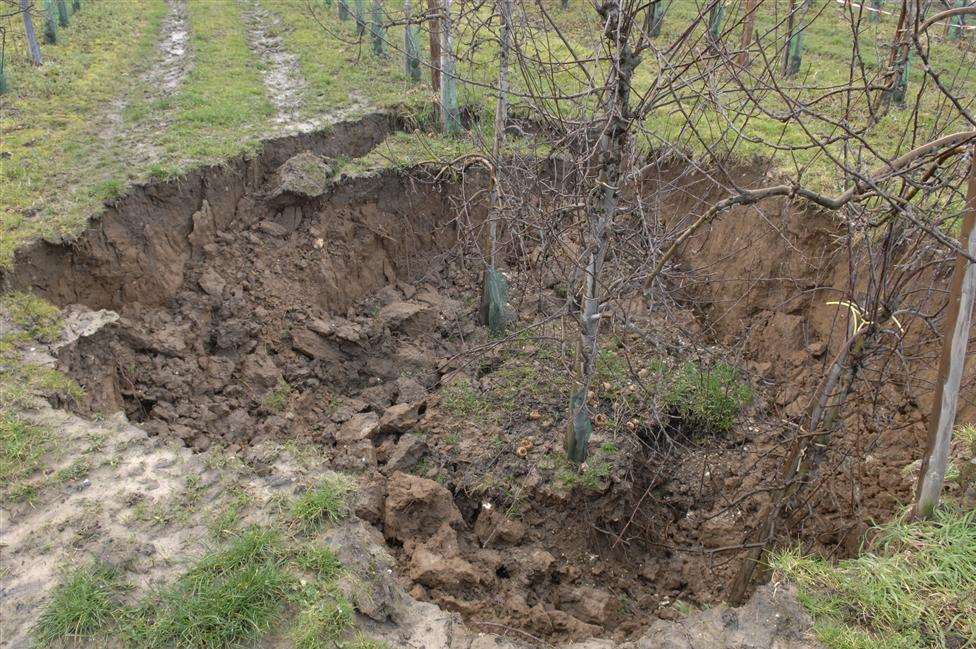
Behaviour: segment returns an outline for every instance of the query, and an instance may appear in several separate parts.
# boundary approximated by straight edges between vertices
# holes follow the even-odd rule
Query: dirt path
[[[178,89],[190,68],[190,62],[187,56],[189,35],[187,16],[187,9],[185,0],[170,0],[168,4],[170,11],[163,23],[159,48],[161,52],[162,58],[153,68],[150,72],[147,79],[153,88],[158,88],[162,92],[169,93]]]
[[[177,92],[192,66],[192,59],[189,55],[189,33],[186,0],[167,0],[168,12],[162,24],[157,42],[157,52],[142,78],[142,95],[128,94],[117,98],[112,104],[108,113],[108,127],[102,133],[102,139],[107,145],[116,147],[119,155],[124,157],[131,165],[141,165],[159,159],[161,153],[154,140],[156,135],[167,130],[171,121],[171,116],[167,110],[151,110],[146,119],[133,123],[126,124],[124,116],[126,108],[137,101],[149,106]]]
[[[269,99],[275,108],[274,125],[282,132],[291,132],[313,129],[317,124],[313,121],[304,119],[302,114],[303,98],[307,88],[307,83],[299,70],[298,57],[287,51],[282,38],[278,35],[283,27],[279,18],[265,9],[255,0],[247,0],[243,7],[243,17],[247,31],[246,37],[248,45],[260,58],[264,65],[264,81]]]

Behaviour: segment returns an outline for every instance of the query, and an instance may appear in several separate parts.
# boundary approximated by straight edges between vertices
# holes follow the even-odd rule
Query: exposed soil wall
[[[768,488],[787,440],[846,327],[824,303],[836,298],[851,276],[835,246],[836,226],[830,216],[777,201],[726,213],[685,247],[674,282],[696,314],[675,326],[637,297],[639,331],[613,332],[651,354],[688,344],[687,336],[719,342],[742,353],[762,398],[727,436],[667,438],[645,427],[594,478],[557,465],[565,394],[539,396],[531,389],[560,371],[537,345],[522,351],[537,373],[511,402],[534,413],[491,421],[445,404],[435,389],[462,377],[476,396],[508,381],[514,366],[501,356],[474,370],[449,363],[486,334],[473,324],[478,279],[446,260],[459,238],[455,202],[465,188],[450,183],[436,184],[393,172],[336,179],[329,158],[363,155],[401,125],[387,115],[373,115],[330,131],[273,140],[256,156],[192,172],[181,180],[140,186],[114,204],[73,244],[39,243],[19,253],[3,285],[36,291],[56,303],[113,309],[122,317],[61,353],[61,366],[81,381],[89,396],[83,410],[124,413],[152,435],[204,452],[215,442],[236,449],[261,471],[272,471],[275,458],[264,455],[265,442],[301,437],[316,442],[332,468],[361,474],[356,514],[382,531],[401,568],[401,583],[413,596],[462,613],[470,622],[566,640],[616,632],[619,639],[634,636],[650,622],[647,610],[674,617],[673,601],[720,602],[747,532],[768,505]],[[854,552],[866,518],[889,516],[910,495],[911,475],[903,469],[921,452],[925,390],[884,380],[879,388],[855,392],[787,530],[812,548]],[[674,167],[647,178],[643,190],[670,227],[697,214],[723,190],[707,177]],[[929,376],[934,337],[912,330],[915,376]],[[539,310],[562,300],[550,286],[538,295]],[[762,180],[761,169],[742,169],[742,182]],[[481,220],[485,206],[475,200],[466,218]],[[621,441],[600,428],[593,443]],[[423,461],[434,467],[422,477],[412,474]]]

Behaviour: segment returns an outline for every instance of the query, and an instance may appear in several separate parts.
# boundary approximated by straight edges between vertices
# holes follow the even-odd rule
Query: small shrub
[[[354,483],[348,477],[338,474],[333,474],[323,480],[316,486],[300,496],[291,507],[291,517],[303,531],[307,531],[315,529],[327,522],[337,522],[349,514],[348,496],[354,491]]]
[[[739,380],[737,369],[721,362],[710,368],[703,368],[694,362],[687,362],[676,371],[665,397],[666,404],[684,427],[696,433],[724,433],[731,429],[742,407],[752,400],[752,390]]]
[[[93,563],[66,576],[60,585],[56,587],[52,598],[44,608],[33,629],[33,636],[37,645],[43,647],[72,640],[91,639],[104,632],[116,618],[121,608],[119,598],[123,590],[116,571],[110,567],[99,563]]]
[[[261,402],[265,408],[274,412],[282,412],[292,391],[291,386],[283,378],[279,378],[276,386],[264,396]]]

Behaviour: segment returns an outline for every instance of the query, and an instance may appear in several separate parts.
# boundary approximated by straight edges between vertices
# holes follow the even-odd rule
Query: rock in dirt
[[[414,379],[407,377],[399,377],[395,383],[396,387],[396,397],[397,403],[411,403],[423,401],[427,398],[428,394],[427,389]]]
[[[152,331],[145,331],[138,325],[122,318],[121,323],[121,338],[136,350],[150,352],[167,356],[176,357],[183,356],[187,351],[185,340],[188,337],[185,330],[172,326],[168,326]]]
[[[274,221],[266,220],[262,220],[255,226],[257,230],[270,236],[278,238],[283,237],[289,233],[289,230],[284,226]]]
[[[272,199],[283,199],[286,203],[289,198],[313,199],[323,195],[334,173],[332,166],[324,159],[310,152],[305,151],[289,159],[279,167],[276,173],[275,186],[271,193]]]
[[[344,423],[336,434],[336,441],[340,444],[350,444],[364,440],[371,440],[379,430],[379,417],[374,413],[368,412],[354,415]]]
[[[420,542],[430,539],[443,524],[458,526],[462,524],[462,518],[450,492],[437,482],[402,472],[394,472],[389,480],[384,523],[386,537],[402,541]]]
[[[381,432],[404,432],[413,428],[418,422],[420,418],[420,408],[423,404],[422,402],[410,404],[397,404],[386,408],[379,422],[379,427]]]
[[[731,648],[754,649],[815,649],[820,646],[810,635],[811,620],[790,589],[780,584],[761,586],[743,607],[733,608],[722,605],[698,612],[674,622],[662,620],[655,621],[649,629],[638,641],[621,645],[619,649],[727,649]]]
[[[360,485],[356,492],[353,504],[353,513],[358,517],[375,526],[381,526],[384,517],[386,494],[386,480],[381,474],[375,473],[365,479]]]
[[[297,329],[291,332],[292,346],[295,350],[312,359],[323,359],[332,362],[338,362],[340,359],[338,352],[321,336],[308,329]]]
[[[455,593],[477,585],[481,580],[480,573],[472,564],[461,557],[456,532],[449,523],[443,523],[429,540],[414,546],[408,544],[404,546],[410,554],[410,561],[408,567],[408,575],[415,582],[444,593]]]
[[[416,582],[428,587],[448,592],[454,592],[477,585],[480,579],[479,574],[473,565],[459,557],[448,558],[436,553],[421,545],[415,549],[410,561],[408,572],[411,579]]]
[[[376,621],[385,621],[396,615],[400,607],[403,594],[396,584],[394,573],[394,560],[384,548],[382,535],[376,529],[360,520],[353,518],[344,524],[328,531],[323,540],[352,575],[341,577],[341,586],[350,598],[358,611]]]
[[[209,295],[216,298],[221,296],[226,285],[225,281],[214,269],[206,269],[201,275],[198,282],[201,288]]]
[[[276,386],[281,377],[281,373],[268,354],[263,351],[259,351],[246,356],[241,367],[241,375],[249,386],[264,389],[270,389]]]
[[[484,547],[514,545],[520,544],[525,534],[525,525],[520,522],[511,519],[492,507],[482,507],[474,526],[476,536]]]
[[[414,302],[395,301],[381,308],[374,321],[376,328],[380,331],[388,327],[391,332],[399,332],[409,336],[417,336],[428,335],[436,330],[438,323],[438,318],[434,309],[427,305]]]
[[[327,320],[319,318],[314,318],[309,321],[307,325],[309,329],[323,336],[357,344],[363,340],[364,334],[361,326],[343,318],[339,317],[333,317]]]
[[[604,625],[610,613],[611,597],[609,593],[600,589],[586,586],[564,586],[558,592],[558,608],[585,622],[600,626]]]
[[[416,435],[407,433],[401,436],[393,450],[386,465],[382,471],[387,474],[399,471],[405,471],[416,465],[427,451],[427,444],[423,439]]]

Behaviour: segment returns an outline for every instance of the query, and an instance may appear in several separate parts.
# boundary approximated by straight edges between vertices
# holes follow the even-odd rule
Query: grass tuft
[[[340,474],[332,474],[324,479],[297,499],[292,506],[290,514],[293,521],[304,531],[310,531],[318,528],[327,522],[338,522],[349,514],[348,496],[354,491],[355,485],[351,479]]]
[[[271,390],[262,398],[261,403],[266,409],[275,412],[282,412],[292,391],[291,386],[282,378],[279,379],[275,387]]]
[[[61,332],[61,323],[60,312],[57,307],[30,293],[22,292],[13,292],[2,296],[0,300],[0,308],[7,312],[14,323],[20,327],[33,339],[49,343],[57,340]]]
[[[338,642],[354,624],[353,607],[349,600],[334,587],[330,586],[316,599],[300,612],[293,624],[290,635],[295,649],[324,649],[339,646]]]
[[[93,639],[107,629],[117,617],[121,607],[119,599],[123,589],[116,571],[111,567],[98,563],[93,563],[67,575],[54,592],[53,596],[41,613],[33,629],[33,637],[38,647],[60,646],[70,641]]]
[[[18,418],[9,412],[2,412],[0,416],[0,480],[5,486],[18,479],[29,475],[40,468],[42,457],[50,446],[52,439],[51,430],[28,423]]]
[[[205,556],[173,585],[132,611],[125,627],[130,644],[147,648],[180,646],[190,649],[213,649],[247,644],[261,637],[279,617],[293,580],[285,570],[278,536],[274,531],[251,527],[235,538],[223,549]]]
[[[297,563],[300,568],[315,575],[319,580],[330,581],[336,578],[342,570],[342,564],[334,552],[328,546],[308,546],[301,549],[297,558]]]
[[[775,556],[771,562],[774,568],[798,584],[800,600],[816,620],[815,633],[828,649],[914,649],[976,645],[976,513],[947,507],[938,511],[933,520],[912,522],[893,521],[875,528],[873,540],[857,558],[845,560],[833,565],[819,558],[804,555],[796,550],[785,551]]]

